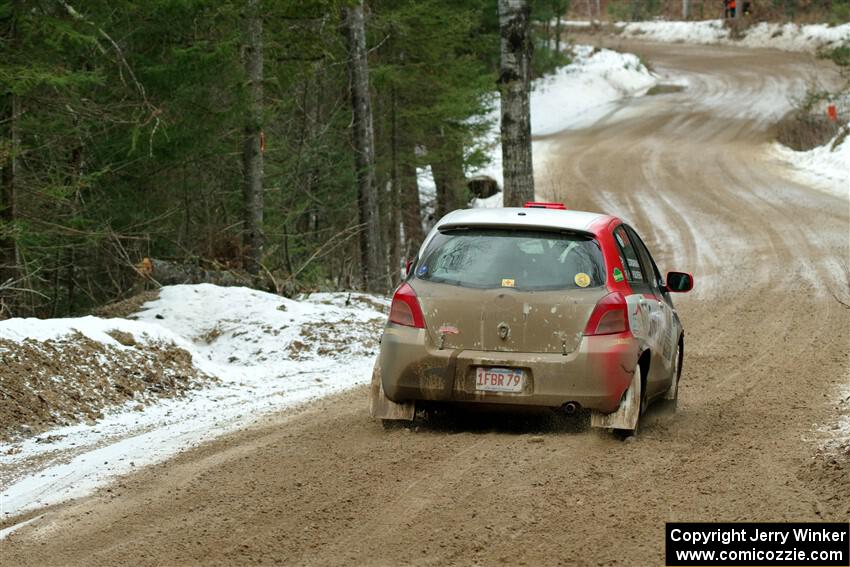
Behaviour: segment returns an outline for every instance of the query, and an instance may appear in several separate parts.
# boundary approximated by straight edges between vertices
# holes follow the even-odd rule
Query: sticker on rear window
[[[515,280],[513,279],[502,279],[501,282],[502,287],[515,287]]]
[[[423,276],[427,274],[428,270],[428,269],[427,265],[423,265],[418,268],[416,272],[417,276]]]
[[[613,270],[613,278],[615,282],[620,282],[624,280],[624,276],[621,270],[617,267],[616,266]]]
[[[574,280],[577,286],[584,288],[589,286],[591,279],[589,275],[583,272],[580,272],[575,275]]]

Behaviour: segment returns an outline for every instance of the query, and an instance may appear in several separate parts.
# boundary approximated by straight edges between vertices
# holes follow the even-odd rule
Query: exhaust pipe
[[[562,406],[562,410],[567,416],[573,415],[577,412],[579,408],[579,404],[575,402],[567,402]]]

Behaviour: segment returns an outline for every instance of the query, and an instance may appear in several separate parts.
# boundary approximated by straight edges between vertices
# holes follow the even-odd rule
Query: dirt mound
[[[169,343],[140,343],[128,332],[112,331],[112,335],[124,348],[100,343],[78,333],[58,339],[39,341],[27,339],[21,343],[0,338],[0,441],[9,441],[36,434],[49,428],[81,422],[91,422],[103,417],[104,411],[129,403],[141,410],[148,403],[158,398],[179,396],[214,379],[196,369],[192,364],[191,354]]]
[[[159,289],[144,291],[123,300],[118,301],[96,308],[92,313],[93,315],[104,318],[121,318],[136,319],[132,315],[138,312],[143,304],[155,300],[159,298]]]
[[[381,334],[381,330],[385,322],[383,318],[375,318],[364,322],[357,322],[349,320],[344,320],[337,324],[325,322],[311,323],[306,323],[302,325],[299,338],[291,342],[288,349],[290,356],[293,360],[306,360],[321,357],[328,357],[341,358],[354,355],[369,355],[377,353]]]

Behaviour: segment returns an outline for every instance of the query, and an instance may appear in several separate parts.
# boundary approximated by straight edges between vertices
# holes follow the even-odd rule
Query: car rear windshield
[[[544,231],[493,229],[455,229],[440,232],[433,238],[415,269],[415,277],[424,280],[476,288],[510,287],[522,290],[572,289],[602,286],[605,281],[604,262],[598,242],[588,235]]]

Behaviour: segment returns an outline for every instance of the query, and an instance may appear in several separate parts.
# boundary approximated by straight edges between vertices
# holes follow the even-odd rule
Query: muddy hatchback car
[[[523,208],[457,210],[443,217],[429,234],[393,298],[372,380],[370,414],[388,422],[414,419],[417,404],[486,404],[506,408],[549,408],[570,414],[589,409],[593,426],[612,428],[626,434],[636,431],[641,413],[656,399],[675,409],[684,352],[684,333],[670,293],[691,291],[694,282],[688,273],[670,271],[663,279],[650,253],[637,233],[615,216],[564,210],[562,205],[530,203]]]

